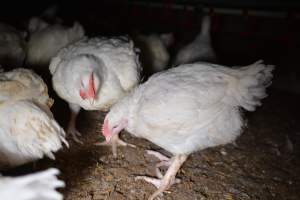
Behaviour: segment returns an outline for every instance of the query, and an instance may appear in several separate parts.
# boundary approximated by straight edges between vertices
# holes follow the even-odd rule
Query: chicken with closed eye
[[[77,138],[80,134],[75,125],[77,115],[81,108],[88,110],[95,110],[106,111],[129,91],[139,83],[140,66],[133,42],[126,37],[114,37],[110,38],[102,37],[97,38],[84,39],[70,45],[60,50],[56,56],[52,59],[49,67],[52,75],[52,80],[53,88],[61,98],[68,102],[71,111],[71,115],[67,132],[72,135],[75,141],[82,142]]]

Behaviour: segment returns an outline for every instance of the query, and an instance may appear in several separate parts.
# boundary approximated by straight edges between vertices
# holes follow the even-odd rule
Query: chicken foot
[[[141,180],[141,179],[154,185],[159,189],[153,193],[148,199],[149,200],[153,200],[158,196],[164,192],[166,190],[172,185],[179,182],[179,179],[176,179],[176,175],[178,171],[187,158],[187,155],[176,155],[171,159],[169,161],[165,162],[165,161],[160,162],[157,166],[166,166],[163,164],[170,165],[166,173],[163,177],[158,179],[145,176],[138,176],[134,179],[137,180]],[[158,178],[160,175],[162,176],[161,172],[159,172],[160,174],[161,175],[157,174]],[[169,164],[166,162],[169,162],[171,162]]]
[[[112,146],[113,157],[117,157],[117,147],[120,146],[129,146],[135,148],[136,148],[136,146],[132,144],[127,143],[122,140],[119,138],[119,134],[114,134],[109,141],[99,142],[95,143],[95,145],[100,146]]]
[[[162,167],[168,167],[170,166],[172,162],[171,163],[171,159],[164,155],[159,152],[151,150],[146,150],[146,152],[148,155],[152,155],[159,159],[161,161],[155,165],[155,171],[157,178],[161,179],[162,177],[163,179],[163,176],[159,168]],[[177,181],[180,182],[179,178]]]

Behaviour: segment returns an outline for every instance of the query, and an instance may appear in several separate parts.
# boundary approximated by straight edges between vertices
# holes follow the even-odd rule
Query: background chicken
[[[25,32],[18,31],[17,29],[7,24],[1,23],[0,24],[0,64],[4,66],[13,67],[17,67],[22,66],[26,55],[25,48],[25,36],[26,36]]]
[[[163,34],[151,34],[147,35],[143,34],[137,34],[134,38],[135,45],[141,50],[140,55],[141,62],[143,66],[143,74],[147,77],[148,77],[154,73],[164,70],[168,65],[170,59],[170,55],[168,51],[168,47],[173,43],[174,39],[174,37],[172,33],[165,33]]]
[[[58,13],[59,9],[60,9],[58,4],[53,4],[49,6],[38,16],[34,16],[30,18],[27,26],[28,32],[31,34],[35,32],[39,31],[49,26],[51,25],[49,24],[60,24],[64,21],[62,19],[58,17]]]
[[[84,39],[60,50],[58,54],[51,60],[50,69],[52,76],[52,81],[54,89],[60,97],[68,102],[71,110],[71,116],[68,128],[68,133],[72,134],[74,139],[79,142],[76,136],[81,134],[75,128],[76,117],[81,107],[87,110],[97,110],[106,111],[132,88],[139,82],[139,75],[140,67],[137,55],[132,42],[125,37],[117,38],[102,38]]]
[[[52,57],[54,57],[59,50],[67,45],[80,39],[84,36],[84,28],[77,22],[74,23],[73,27],[69,27],[58,24],[51,25],[47,25],[47,23],[38,18],[33,18],[30,24],[30,28],[37,31],[30,34],[29,39],[27,46],[27,54],[26,65],[31,66],[48,66]]]
[[[176,65],[191,63],[198,61],[216,62],[216,56],[211,44],[211,40],[210,31],[211,21],[210,16],[204,16],[202,20],[201,29],[200,33],[199,33],[193,41],[180,49],[178,51],[173,63],[176,67]]]
[[[58,180],[56,176],[59,174],[59,170],[52,168],[49,169],[44,171],[31,174],[23,176],[15,177],[8,177],[0,176],[0,193],[1,199],[6,200],[62,200],[63,196],[54,189],[59,188],[66,186],[62,180]]]
[[[143,179],[155,185],[159,189],[148,199],[153,199],[167,189],[173,184],[179,181],[174,177],[181,166],[190,154],[198,150],[225,144],[234,141],[240,134],[242,129],[243,123],[240,111],[240,107],[250,111],[254,111],[256,106],[260,105],[260,99],[266,97],[265,89],[271,82],[273,66],[265,66],[261,60],[249,66],[233,69],[207,63],[199,63],[184,65],[154,75],[145,83],[136,88],[135,90],[112,107],[110,111],[105,118],[102,132],[108,142],[113,139],[123,128],[135,136],[144,138],[167,150],[174,155],[171,159],[157,153],[150,151],[149,153],[157,156],[162,161],[157,166],[156,173],[158,180],[144,176],[136,178]],[[164,176],[163,176],[158,168],[162,166],[169,166],[168,170]]]
[[[0,162],[0,167],[4,168],[21,165],[41,158],[45,155],[53,159],[54,159],[53,151],[55,152],[62,148],[62,143],[68,145],[64,138],[65,134],[63,130],[54,119],[50,110],[53,100],[49,98],[47,91],[47,87],[40,77],[31,71],[24,69],[18,69],[8,72],[0,73],[0,137],[1,141],[0,148],[0,153],[1,157]]]

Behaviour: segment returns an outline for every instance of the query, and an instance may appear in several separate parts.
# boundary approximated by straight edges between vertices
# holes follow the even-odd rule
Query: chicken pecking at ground
[[[54,159],[53,151],[55,152],[62,148],[62,143],[69,144],[64,140],[65,132],[54,119],[50,109],[54,101],[48,97],[47,87],[41,78],[31,70],[24,69],[20,68],[7,72],[0,73],[0,140],[2,141],[0,145],[0,168],[6,168],[20,165],[43,158],[44,155]]]
[[[126,37],[120,37],[108,38],[102,37],[100,38],[84,39],[68,46],[64,48],[51,60],[50,69],[52,76],[52,80],[53,88],[61,98],[68,102],[71,111],[71,115],[67,132],[71,134],[75,141],[82,142],[76,137],[80,135],[75,126],[77,115],[81,108],[88,110],[95,110],[106,111],[121,98],[139,82],[139,76],[140,66],[133,42]],[[121,140],[118,141],[121,145]]]
[[[55,56],[59,50],[67,45],[77,41],[83,38],[85,33],[84,28],[77,22],[71,27],[64,26],[60,24],[56,24],[50,25],[45,22],[41,19],[37,18],[32,18],[29,24],[29,29],[32,33],[30,34],[28,43],[27,44],[27,51],[26,66],[37,67],[38,70],[43,71],[43,67],[47,66],[47,70],[50,62],[51,58]]]
[[[143,179],[155,185],[158,189],[149,199],[151,200],[155,198],[173,184],[180,181],[174,177],[189,155],[193,152],[207,148],[232,142],[239,136],[242,130],[243,122],[241,115],[241,108],[250,111],[254,111],[257,106],[261,105],[260,100],[267,96],[265,90],[267,86],[271,83],[273,66],[263,64],[261,60],[251,65],[237,68],[228,68],[223,66],[206,63],[198,63],[182,65],[164,72],[158,73],[154,75],[146,82],[135,89],[129,94],[113,106],[105,118],[103,126],[102,133],[105,137],[107,142],[114,140],[121,130],[125,129],[134,136],[144,138],[163,148],[174,155],[171,159],[157,152],[149,151],[149,153],[158,157],[162,161],[156,165],[156,174],[158,179],[142,176],[136,179]],[[158,168],[164,166],[168,166],[168,169],[164,177]]]
[[[176,55],[173,64],[174,65],[176,66],[182,64],[186,64],[200,61],[207,62],[216,62],[216,56],[213,48],[211,44],[211,35],[210,31],[211,21],[210,16],[204,16],[202,20],[201,29],[200,33],[199,33],[193,41],[180,49],[179,50]]]
[[[1,199],[6,200],[62,200],[63,196],[58,192],[57,193],[56,188],[60,188],[65,186],[65,183],[57,178],[58,173],[59,175],[59,170],[54,168],[50,168],[50,169],[43,171],[23,176],[15,177],[5,177],[0,175],[0,193]]]

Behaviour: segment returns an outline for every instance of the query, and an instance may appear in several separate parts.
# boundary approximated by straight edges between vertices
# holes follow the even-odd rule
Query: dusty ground
[[[269,97],[263,101],[264,105],[255,112],[245,114],[248,124],[243,133],[234,144],[230,144],[220,147],[213,148],[192,154],[182,168],[178,176],[183,183],[175,185],[164,195],[163,199],[172,200],[229,199],[240,199],[244,200],[251,199],[275,199],[296,200],[300,199],[300,163],[299,150],[300,138],[299,97],[284,93],[272,91]],[[79,115],[78,126],[83,135],[84,145],[79,145],[71,142],[70,148],[57,153],[57,161],[46,159],[37,162],[33,167],[31,164],[5,174],[15,174],[26,173],[57,166],[61,171],[61,177],[66,183],[66,188],[62,190],[66,200],[121,200],[125,199],[140,200],[145,199],[155,190],[153,186],[142,181],[134,181],[135,175],[154,175],[153,167],[156,160],[144,155],[145,149],[152,149],[161,150],[156,146],[142,139],[133,138],[125,132],[122,136],[126,141],[136,144],[138,148],[118,148],[118,158],[113,159],[110,148],[93,146],[93,143],[103,139],[100,135],[101,123],[104,115],[99,112],[83,112]],[[61,123],[65,124],[68,118],[68,111],[66,106],[62,101],[56,100],[55,114]]]

